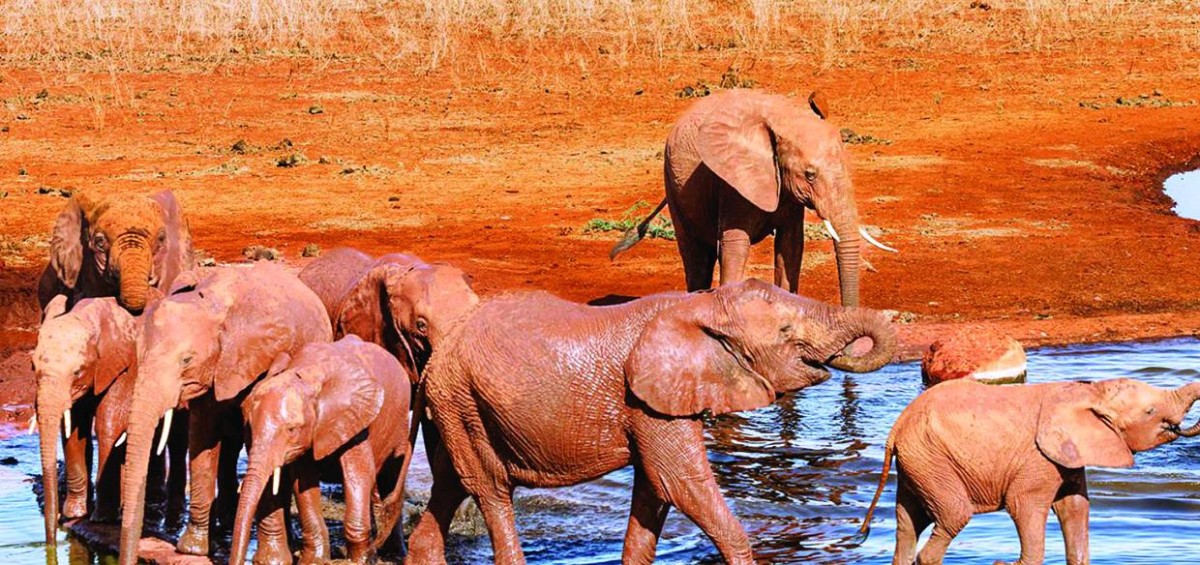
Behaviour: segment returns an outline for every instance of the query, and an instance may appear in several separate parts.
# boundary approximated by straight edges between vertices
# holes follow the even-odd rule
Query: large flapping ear
[[[292,364],[292,357],[286,352],[281,352],[276,357],[267,371],[266,376],[268,377],[273,376],[287,369]]]
[[[812,91],[808,99],[809,106],[816,115],[823,120],[827,120],[829,117],[829,108],[825,98],[819,91]]]
[[[381,410],[384,402],[384,389],[377,380],[361,367],[350,362],[326,363],[322,368],[327,372],[316,400],[316,431],[313,447],[313,457],[318,460],[326,457],[343,446],[372,423]]]
[[[222,401],[234,398],[271,368],[279,352],[289,350],[291,329],[279,327],[253,330],[259,339],[246,340],[246,328],[236,329],[223,326],[220,329],[218,362],[214,369],[213,390],[216,400]]]
[[[1048,393],[1041,406],[1036,439],[1037,445],[1044,455],[1059,465],[1069,468],[1079,468],[1093,466],[1127,468],[1134,464],[1132,452],[1117,431],[1111,427],[1112,415],[1105,410],[1103,395],[1096,384],[1082,383],[1070,383]]]
[[[334,323],[334,340],[350,334],[359,336],[363,341],[384,345],[385,313],[388,309],[388,289],[387,282],[390,270],[399,269],[395,265],[379,264],[366,272],[347,294],[340,304]]]
[[[197,287],[200,278],[198,273],[194,270],[188,270],[178,275],[174,280],[170,286],[167,295],[172,295],[193,290]]]
[[[179,204],[171,190],[165,190],[154,193],[151,197],[162,209],[166,238],[164,251],[167,255],[158,267],[162,270],[159,274],[163,283],[172,284],[181,272],[196,268],[195,259],[189,226],[181,211]]]
[[[719,328],[728,326],[728,315],[716,291],[689,296],[686,300],[659,313],[647,324],[625,364],[627,381],[632,392],[652,409],[665,415],[687,417],[706,411],[716,414],[758,408],[773,402],[776,394],[771,384],[764,378],[745,366],[745,360],[738,358]]]
[[[107,390],[112,383],[122,374],[134,368],[136,361],[136,344],[137,332],[136,325],[140,322],[133,317],[112,298],[98,299],[95,304],[103,304],[104,309],[98,320],[97,329],[93,332],[91,343],[93,364],[91,369],[93,381],[92,385],[94,393],[99,394]]]
[[[780,177],[777,162],[774,136],[766,121],[762,101],[755,97],[733,94],[724,97],[725,104],[712,111],[700,126],[697,147],[704,164],[755,206],[767,212],[774,212],[780,204]]]
[[[87,236],[87,220],[85,216],[85,206],[90,206],[90,202],[81,196],[74,196],[66,205],[57,217],[53,230],[50,243],[50,263],[61,282],[68,288],[74,289],[82,266],[85,244],[84,240]]]

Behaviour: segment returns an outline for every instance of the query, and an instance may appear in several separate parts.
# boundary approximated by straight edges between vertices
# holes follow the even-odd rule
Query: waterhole
[[[832,379],[762,410],[720,418],[707,431],[710,459],[727,501],[747,529],[761,563],[890,564],[894,535],[894,480],[887,486],[869,541],[854,549],[838,549],[830,543],[854,534],[879,479],[883,446],[891,425],[906,404],[921,392],[917,365],[904,362],[870,375],[835,374]],[[1183,563],[1200,553],[1200,439],[1183,439],[1137,456],[1135,468],[1121,470],[1093,469],[1088,472],[1091,496],[1091,561],[1094,565]],[[529,563],[573,565],[619,563],[628,512],[633,471],[626,468],[587,484],[561,489],[518,490],[517,523]],[[1126,343],[1031,350],[1028,369],[1031,382],[1132,377],[1170,388],[1198,379],[1200,339],[1179,339],[1149,343]],[[17,465],[0,467],[0,563],[31,563],[43,560],[41,519],[31,476],[38,472],[36,440],[23,435],[0,444],[0,458],[17,457]],[[990,565],[996,560],[1015,561],[1020,550],[1014,526],[1005,513],[976,516],[950,547],[947,563]],[[720,563],[714,547],[691,522],[673,510],[658,547],[658,564]],[[449,563],[490,563],[490,544],[477,513],[462,510],[447,545]],[[78,543],[59,543],[60,563],[104,563]],[[430,480],[423,453],[416,458],[409,490],[415,499],[427,496]],[[1064,551],[1057,524],[1052,517],[1048,524],[1047,563],[1064,564]]]
[[[1167,178],[1164,183],[1164,193],[1175,201],[1176,205],[1173,209],[1178,216],[1191,219],[1200,219],[1200,169],[1176,174]]]

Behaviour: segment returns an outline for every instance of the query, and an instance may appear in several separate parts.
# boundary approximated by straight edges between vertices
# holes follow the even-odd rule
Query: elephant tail
[[[650,214],[637,226],[626,231],[621,240],[614,246],[610,252],[610,260],[614,260],[621,253],[627,250],[635,245],[643,239],[647,233],[651,222],[662,210],[667,204],[667,200],[665,197]]]
[[[895,431],[889,435],[885,448],[882,471],[876,492],[857,534],[850,541],[850,546],[856,546],[860,545],[867,540],[870,532],[870,526],[875,510],[888,481],[892,460],[895,453]]]

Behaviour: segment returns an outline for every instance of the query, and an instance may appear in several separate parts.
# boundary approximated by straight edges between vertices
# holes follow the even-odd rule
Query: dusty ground
[[[1200,68],[1185,46],[1162,43],[1115,45],[1098,40],[1061,49],[987,53],[972,57],[880,48],[823,71],[810,57],[783,49],[752,55],[704,50],[622,62],[530,66],[514,55],[449,66],[429,74],[365,69],[361,62],[295,57],[240,57],[213,66],[177,60],[160,68],[123,70],[83,60],[76,67],[13,65],[0,75],[0,326],[0,402],[10,420],[26,419],[33,392],[27,357],[36,319],[32,289],[46,258],[49,229],[65,200],[54,189],[117,193],[173,188],[184,205],[199,248],[219,261],[236,261],[251,243],[279,248],[286,262],[299,265],[302,247],[350,245],[375,253],[402,250],[463,267],[483,294],[514,288],[545,288],[581,302],[611,295],[639,296],[684,286],[674,242],[649,239],[611,265],[606,253],[619,233],[583,233],[589,219],[619,219],[635,202],[661,198],[661,144],[674,118],[692,102],[677,93],[698,81],[715,85],[733,61],[761,88],[803,97],[814,88],[824,92],[838,124],[887,143],[851,144],[860,214],[902,253],[867,252],[878,272],[864,274],[863,303],[912,314],[903,329],[909,357],[939,331],[962,331],[964,322],[997,325],[1028,345],[1189,335],[1200,329],[1199,223],[1173,216],[1159,182],[1200,154]],[[818,299],[836,299],[835,273],[828,240],[809,244],[801,291]],[[757,247],[752,275],[770,279],[769,243]],[[296,166],[277,166],[295,154]]]

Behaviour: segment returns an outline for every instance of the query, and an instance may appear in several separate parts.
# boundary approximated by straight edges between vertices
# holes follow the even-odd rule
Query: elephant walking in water
[[[752,90],[729,90],[701,99],[682,116],[669,134],[664,151],[665,198],[645,220],[612,249],[612,258],[637,243],[645,234],[650,221],[664,206],[669,206],[689,292],[711,287],[715,262],[720,261],[720,285],[743,280],[751,245],[773,234],[775,250],[775,285],[797,293],[804,248],[804,209],[813,209],[833,238],[843,306],[858,306],[862,240],[886,250],[895,251],[873,239],[859,223],[848,159],[838,128],[826,121],[827,109],[814,92],[806,109],[798,107],[785,97]]]

